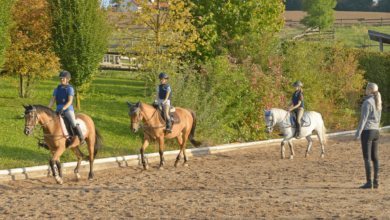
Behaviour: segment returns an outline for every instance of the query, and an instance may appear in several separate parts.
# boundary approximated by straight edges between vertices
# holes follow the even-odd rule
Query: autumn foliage
[[[59,69],[59,60],[52,51],[50,30],[51,26],[50,18],[48,16],[48,5],[46,0],[19,0],[14,7],[13,19],[14,23],[10,30],[11,34],[11,43],[7,51],[7,58],[5,68],[8,75],[18,76],[20,82],[15,82],[13,85],[20,88],[20,97],[24,98],[29,96],[29,90],[35,81],[41,79],[46,79],[50,77],[52,72]]]

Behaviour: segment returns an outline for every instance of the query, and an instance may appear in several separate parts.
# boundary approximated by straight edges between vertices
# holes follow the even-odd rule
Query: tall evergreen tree
[[[375,11],[380,12],[390,12],[390,0],[379,0],[378,4],[375,8]]]
[[[71,73],[72,77],[71,83],[75,90],[76,109],[80,110],[80,95],[83,90],[87,88],[92,81],[102,59],[108,48],[108,40],[112,33],[112,27],[108,22],[108,17],[109,11],[101,7],[102,3],[101,0],[47,0],[52,4],[51,13],[53,20],[52,39],[53,37],[55,51],[60,60],[63,69],[67,70]]]
[[[297,11],[301,11],[302,9],[302,0],[287,0],[284,2],[285,6],[285,10],[290,11],[288,10]]]

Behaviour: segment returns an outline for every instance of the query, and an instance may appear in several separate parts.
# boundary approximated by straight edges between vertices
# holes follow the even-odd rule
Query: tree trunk
[[[21,98],[25,98],[24,95],[25,91],[24,90],[24,78],[21,74],[20,77],[20,96]]]
[[[76,97],[75,95],[76,101],[76,110],[79,111],[81,110],[80,101],[80,95],[79,91],[76,91]]]
[[[27,76],[27,84],[25,90],[26,90],[25,93],[26,93],[25,96],[26,98],[30,95],[28,94],[31,82],[31,77],[29,73]]]

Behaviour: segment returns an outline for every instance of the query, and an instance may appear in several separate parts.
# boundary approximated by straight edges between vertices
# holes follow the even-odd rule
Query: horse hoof
[[[161,165],[159,168],[158,166],[158,170],[163,170],[164,169]]]
[[[55,179],[58,185],[59,183],[60,185],[63,183],[63,179],[57,176],[56,175]]]
[[[177,167],[178,161],[176,161],[174,165],[176,167]]]
[[[145,165],[143,166],[144,170],[148,170],[149,168],[149,166],[147,165]]]
[[[186,163],[183,163],[183,166],[188,167],[188,163],[184,162]]]
[[[324,154],[321,154],[321,158],[323,159],[324,158]]]
[[[81,177],[79,173],[76,173],[76,180],[79,181]]]
[[[310,153],[306,152],[305,157],[306,158],[310,155],[308,154]]]
[[[293,155],[290,155],[289,159],[293,159]]]
[[[285,156],[283,155],[281,155],[281,159],[284,159]]]

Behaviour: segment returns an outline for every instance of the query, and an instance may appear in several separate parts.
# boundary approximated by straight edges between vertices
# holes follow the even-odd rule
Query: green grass
[[[130,120],[128,114],[128,107],[125,101],[136,102],[141,101],[149,103],[153,100],[146,100],[144,93],[145,87],[144,83],[139,79],[138,75],[143,73],[121,72],[112,72],[100,72],[84,96],[84,98],[81,102],[81,112],[90,116],[93,120],[98,130],[105,140],[105,147],[99,151],[97,158],[102,158],[125,155],[138,154],[142,143],[143,135],[141,131],[134,133],[130,131]],[[0,77],[0,161],[0,169],[5,169],[43,165],[47,165],[51,157],[50,152],[42,148],[38,148],[37,141],[32,135],[28,137],[23,133],[25,121],[24,118],[24,109],[22,105],[35,104],[47,105],[51,99],[53,91],[59,83],[57,76],[54,76],[52,80],[37,83],[34,89],[34,97],[22,99],[18,97],[18,89],[12,86],[13,82],[18,80],[15,78],[6,78]],[[68,150],[61,156],[61,162],[66,162],[77,161],[76,157],[72,151]],[[164,148],[165,151],[179,149],[174,140],[168,140]],[[156,142],[152,142],[150,146],[146,149],[146,153],[158,152],[158,147]],[[88,154],[87,147],[80,147],[84,154]]]
[[[354,47],[355,46],[361,46],[362,44],[369,45],[369,44],[374,45],[378,45],[378,46],[373,46],[365,49],[367,49],[375,51],[379,51],[379,47],[379,42],[374,41],[370,40],[368,34],[368,30],[370,30],[387,34],[390,34],[390,26],[365,26],[365,24],[359,23],[348,27],[342,27],[340,26],[334,27],[335,31],[335,40],[331,41],[324,41],[323,44],[330,45],[336,43],[341,42],[345,45]],[[303,33],[308,27],[296,27],[294,28],[284,28],[279,35],[281,43],[286,40],[291,40],[292,37]],[[390,46],[384,46],[384,51],[390,52]]]

